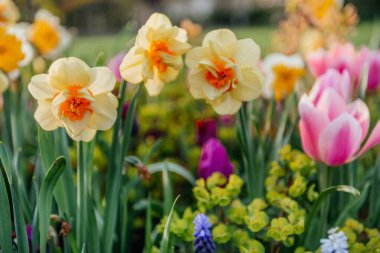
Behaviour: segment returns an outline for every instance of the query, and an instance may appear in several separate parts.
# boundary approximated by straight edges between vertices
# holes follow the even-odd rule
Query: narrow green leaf
[[[371,187],[369,199],[369,215],[366,222],[367,226],[372,227],[374,226],[377,220],[380,220],[379,214],[380,212],[380,201],[378,201],[379,194],[380,190],[380,156],[378,156],[376,163],[373,169],[373,173],[370,178],[371,178]]]
[[[88,206],[87,204],[88,211],[87,234],[87,238],[88,252],[94,253],[98,253],[100,248],[100,245],[98,231],[98,227],[95,212],[95,208],[94,203],[90,200],[92,199],[88,198]]]
[[[41,185],[39,196],[39,221],[40,243],[40,247],[41,253],[46,253],[46,244],[50,219],[54,189],[58,180],[62,174],[66,165],[66,159],[62,156],[56,159],[51,166],[48,171]]]
[[[11,189],[12,200],[13,206],[14,220],[17,239],[18,251],[21,252],[29,252],[29,248],[28,239],[26,231],[26,226],[19,199],[17,193],[14,189],[14,187],[12,184]]]
[[[360,196],[353,201],[349,202],[340,214],[338,218],[335,222],[335,225],[343,225],[343,223],[353,212],[357,212],[363,205],[366,200],[367,197],[370,184],[368,183],[367,183],[361,193]]]
[[[173,191],[168,172],[168,165],[166,161],[165,164],[165,168],[162,172],[162,182],[164,194],[164,206],[163,211],[164,209],[164,215],[168,215],[171,209],[173,201]]]
[[[0,246],[2,250],[2,252],[12,252],[12,233],[11,214],[8,194],[6,186],[6,182],[1,169],[0,170],[0,222],[1,226],[0,231]]]
[[[151,199],[149,195],[147,202],[145,226],[145,253],[151,253],[152,244],[151,239],[152,221],[152,213],[151,202],[150,204]]]
[[[162,139],[158,139],[158,141],[157,139],[151,148],[150,148],[148,153],[145,155],[143,159],[142,158],[143,163],[147,163],[158,149],[160,145],[161,145],[163,141]]]
[[[310,233],[311,225],[323,202],[329,195],[330,194],[337,191],[342,192],[350,193],[356,197],[360,196],[360,192],[355,188],[351,186],[345,185],[336,185],[338,186],[333,186],[329,187],[322,191],[317,199],[314,203],[311,209],[310,213],[306,218],[304,240],[305,243],[308,243],[309,239],[311,235]]]
[[[169,248],[170,232],[170,226],[174,209],[176,203],[180,196],[179,194],[174,201],[170,212],[167,220],[163,234],[163,237],[161,242],[160,253],[165,253],[169,252]]]
[[[5,170],[8,180],[11,185],[12,182],[12,173],[11,162],[9,154],[6,147],[3,142],[0,141],[0,158]]]
[[[195,185],[195,181],[196,181],[193,175],[186,169],[180,165],[168,161],[165,168],[165,162],[158,162],[160,163],[156,163],[148,165],[147,166],[148,170],[150,174],[153,174],[157,172],[162,172],[166,167],[168,171],[175,173],[187,180],[190,184]]]

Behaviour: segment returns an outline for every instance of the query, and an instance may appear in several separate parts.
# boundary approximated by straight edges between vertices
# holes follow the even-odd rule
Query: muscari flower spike
[[[339,228],[333,228],[328,231],[328,238],[326,239],[322,239],[320,240],[321,244],[321,252],[324,253],[348,253],[348,247],[347,238],[343,231],[341,231],[337,232]]]
[[[195,230],[194,237],[195,235],[194,246],[194,252],[197,253],[215,253],[216,251],[216,247],[213,240],[212,235],[210,231],[211,226],[212,226],[207,216],[201,213],[196,216],[194,220]]]

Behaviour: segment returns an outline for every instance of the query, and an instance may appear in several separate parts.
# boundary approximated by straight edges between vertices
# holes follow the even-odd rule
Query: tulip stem
[[[77,202],[78,208],[76,225],[77,227],[77,244],[79,249],[82,249],[83,245],[85,242],[86,234],[87,212],[87,181],[85,164],[84,145],[83,141],[77,141],[77,165],[78,163],[77,170],[77,184],[78,189],[77,196]]]
[[[327,166],[320,164],[320,192],[326,189],[331,186],[332,182],[333,169]],[[321,212],[321,223],[319,233],[320,237],[321,239],[326,231],[328,223],[328,215],[330,203],[330,196],[326,196],[324,203],[322,203]]]

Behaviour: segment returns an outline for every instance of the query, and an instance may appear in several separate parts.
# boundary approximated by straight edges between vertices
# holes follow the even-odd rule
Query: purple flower
[[[195,227],[194,238],[195,236],[194,245],[194,252],[197,253],[212,253],[216,252],[216,248],[210,230],[211,226],[212,226],[207,216],[202,213],[200,213],[195,217],[194,222]]]
[[[120,65],[125,55],[125,52],[120,52],[109,60],[107,65],[114,74],[117,81],[120,82],[121,80],[121,76],[119,68],[120,68]]]
[[[211,138],[203,145],[199,162],[198,167],[198,176],[202,178],[206,179],[210,176],[215,172],[219,172],[223,174],[227,179],[233,172],[234,168],[230,161],[226,150],[222,144],[217,138]]]
[[[211,119],[206,119],[198,120],[195,122],[196,130],[196,138],[197,144],[201,146],[205,143],[211,138],[216,138],[217,132],[217,125],[215,120],[210,118]]]

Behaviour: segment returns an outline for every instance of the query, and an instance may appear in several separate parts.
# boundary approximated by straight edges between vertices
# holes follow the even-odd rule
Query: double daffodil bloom
[[[217,113],[222,115],[233,114],[237,112],[241,106],[243,101],[249,101],[258,97],[261,93],[263,85],[263,77],[257,66],[260,55],[260,47],[251,39],[247,39],[237,40],[233,32],[227,29],[220,29],[208,33],[205,37],[201,47],[194,48],[186,55],[186,64],[190,69],[188,80],[190,92],[195,99],[204,99],[211,104],[214,109]]]
[[[116,108],[118,103],[117,99],[111,92],[115,85],[116,81],[112,72],[106,67],[100,67],[90,68],[81,60],[77,58],[72,57],[57,59],[49,69],[48,74],[43,74],[37,75],[32,78],[28,88],[33,97],[38,100],[38,106],[34,116],[37,121],[43,130],[50,131],[60,127],[64,127],[71,138],[78,141],[91,141],[95,135],[97,130],[107,130],[111,128],[116,120],[117,114]]]
[[[159,13],[153,13],[150,17],[145,25],[141,27],[136,38],[135,44],[125,56],[120,66],[120,72],[123,79],[133,84],[144,82],[147,91],[150,96],[154,96],[159,94],[164,86],[164,84],[174,80],[177,76],[183,66],[182,56],[191,46],[187,43],[187,35],[185,30],[172,25],[168,17]]]
[[[11,26],[0,25],[0,71],[7,75],[10,79],[14,79],[18,77],[19,73],[19,68],[29,64],[33,57],[33,50],[31,46],[27,41],[25,36],[23,36],[22,29],[19,27],[22,25],[9,25]]]
[[[41,9],[36,14],[34,23],[30,26],[29,33],[29,39],[33,44],[37,50],[40,54],[47,58],[54,58],[58,56],[63,50],[67,48],[71,41],[71,36],[68,32],[64,27],[60,26],[60,22],[59,18],[55,16],[47,10]]]
[[[274,97],[277,102],[285,98],[293,92],[296,86],[300,81],[305,72],[304,65],[303,61],[300,55],[297,54],[289,56],[277,53],[268,55],[263,62],[263,67],[266,79],[265,80],[264,90],[263,93],[264,97],[269,98]]]
[[[12,24],[16,23],[19,19],[20,18],[20,14],[18,9],[14,2],[11,0],[0,0],[0,24],[3,23],[8,24]]]

